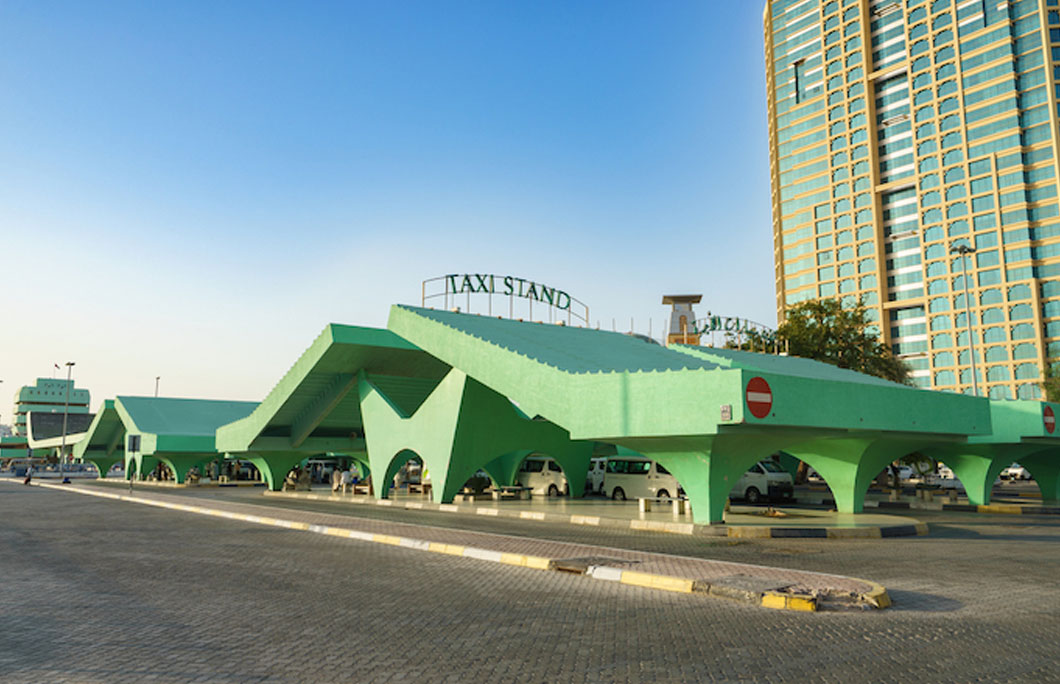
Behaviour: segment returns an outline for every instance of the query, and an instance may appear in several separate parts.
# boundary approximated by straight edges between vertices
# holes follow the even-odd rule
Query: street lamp
[[[155,391],[154,395],[156,398],[158,397],[159,387],[160,376],[156,376],[156,380]]]
[[[69,401],[70,396],[72,368],[76,362],[65,362],[68,372],[62,429],[59,465],[59,476],[61,484],[63,477],[63,462],[65,458],[65,449],[67,429],[67,424]]]
[[[969,289],[968,284],[966,265],[965,261],[968,255],[976,252],[975,248],[963,243],[950,248],[950,253],[956,253],[960,255],[962,270],[962,277],[964,284],[966,311],[966,320],[969,338],[968,342],[970,355],[973,387],[973,395],[979,396],[978,392],[977,373],[975,359],[975,349],[972,330]]]

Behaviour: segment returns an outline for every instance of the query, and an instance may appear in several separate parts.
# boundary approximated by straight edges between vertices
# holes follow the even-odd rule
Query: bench
[[[664,504],[671,504],[673,515],[676,516],[686,514],[689,510],[686,499],[663,497],[642,497],[638,499],[638,506],[641,513],[651,512],[653,503]]]
[[[432,485],[430,482],[426,483],[415,483],[411,482],[407,484],[407,491],[409,494],[418,493],[424,495],[428,495],[431,493]]]
[[[371,484],[367,484],[362,482],[363,483],[358,483],[352,484],[352,491],[354,495],[372,495],[372,488]]]
[[[492,489],[492,500],[512,499],[517,500],[530,499],[532,496],[532,488],[523,486],[503,486]]]

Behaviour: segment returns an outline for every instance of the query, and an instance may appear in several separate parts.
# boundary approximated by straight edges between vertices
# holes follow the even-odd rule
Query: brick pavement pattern
[[[461,529],[339,515],[329,512],[294,509],[286,509],[280,520],[324,527],[329,526],[372,534],[402,537],[419,541],[446,545],[465,546],[508,554],[525,555],[554,560],[569,559],[594,559],[593,564],[625,568],[642,573],[712,582],[719,579],[743,576],[756,579],[769,586],[796,587],[801,592],[867,593],[873,585],[859,579],[830,574],[815,573],[744,563],[736,563],[671,554],[655,553],[581,543],[565,542]],[[276,510],[269,505],[269,500],[256,499],[252,503],[217,498],[206,503],[194,502],[211,510],[258,517],[276,517]],[[126,496],[126,503],[144,505],[138,501],[161,502],[179,505],[192,505],[187,496],[149,490]],[[94,491],[99,487],[82,487],[82,491]],[[71,485],[66,488],[77,492],[79,485]]]
[[[367,681],[630,682],[653,681],[876,681],[1057,681],[1060,527],[1051,520],[936,515],[932,536],[875,541],[712,540],[661,534],[593,530],[448,515],[443,524],[477,530],[721,559],[872,577],[888,586],[897,605],[885,612],[796,614],[525,569],[37,489],[0,487],[0,682]],[[374,519],[442,525],[437,514],[372,510]],[[332,513],[324,504],[299,509]]]

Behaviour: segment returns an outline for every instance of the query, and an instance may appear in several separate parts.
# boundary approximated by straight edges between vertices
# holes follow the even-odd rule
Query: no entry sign
[[[748,408],[751,414],[757,418],[761,419],[769,415],[773,402],[773,397],[771,389],[768,383],[762,377],[755,377],[749,380],[746,390],[746,400]]]
[[[1043,420],[1046,431],[1051,434],[1054,432],[1056,425],[1056,418],[1053,410],[1050,405],[1045,405],[1043,409]]]

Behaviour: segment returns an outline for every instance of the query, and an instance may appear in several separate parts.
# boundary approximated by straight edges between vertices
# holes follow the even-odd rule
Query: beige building
[[[1056,80],[1060,73],[1060,0],[769,0],[764,15],[778,314],[794,303],[813,298],[840,297],[865,302],[884,339],[909,363],[920,386],[972,393],[972,346],[979,393],[994,398],[1039,398],[1039,381],[1048,360],[1060,359],[1060,217],[1057,194],[1058,122]]]

